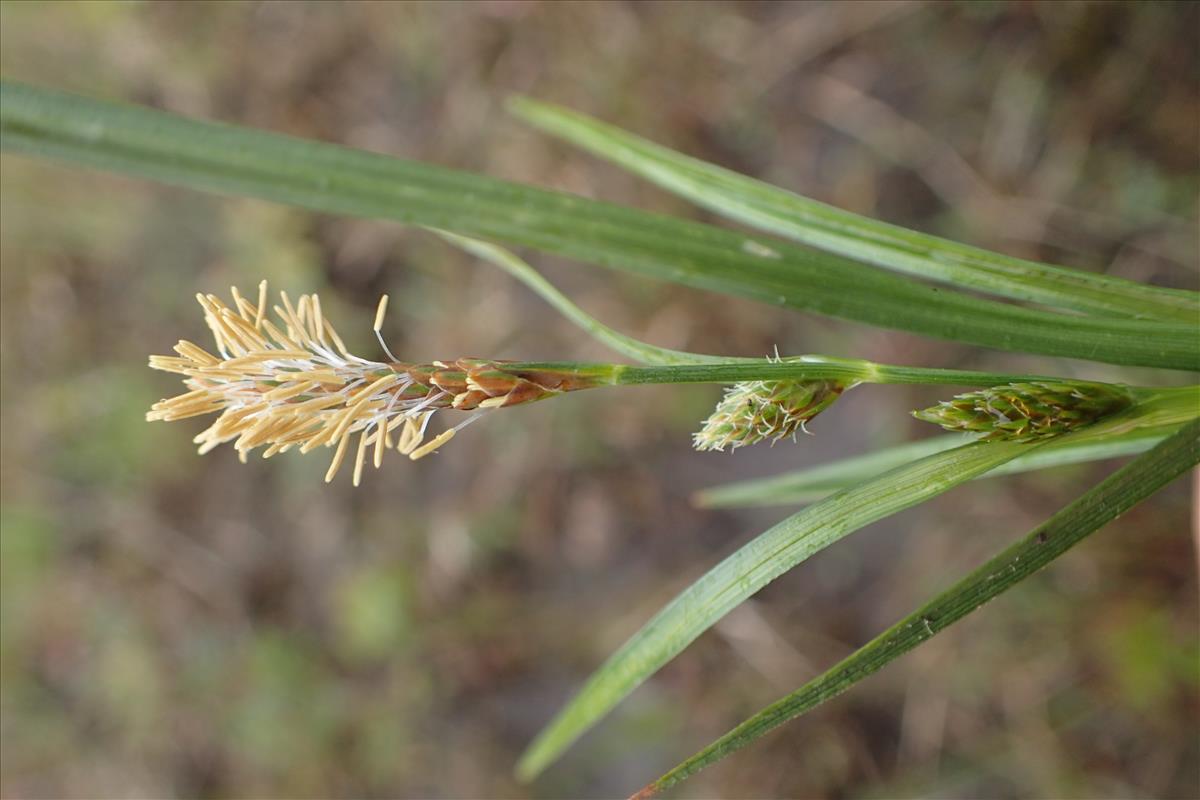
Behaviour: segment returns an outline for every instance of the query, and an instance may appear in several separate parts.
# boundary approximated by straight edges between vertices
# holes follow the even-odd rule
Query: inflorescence
[[[183,339],[175,347],[176,356],[150,356],[150,367],[184,375],[189,392],[154,403],[146,419],[174,421],[214,412],[219,417],[195,439],[201,454],[231,440],[243,462],[251,451],[264,446],[263,458],[294,449],[304,454],[322,446],[335,450],[325,480],[331,482],[353,446],[353,484],[358,486],[367,454],[377,469],[389,448],[416,460],[434,452],[487,410],[535,401],[569,391],[613,382],[598,371],[565,364],[529,364],[470,358],[414,364],[396,359],[380,334],[389,296],[381,297],[373,330],[388,361],[374,361],[352,355],[323,313],[318,295],[302,295],[294,305],[284,291],[273,309],[279,324],[267,317],[267,284],[261,282],[256,304],[232,288],[233,308],[212,294],[197,294],[219,356]],[[1089,382],[1045,380],[1006,384],[968,393],[913,414],[950,430],[983,433],[983,439],[1026,440],[1066,433],[1131,407],[1135,397],[1127,387]],[[854,383],[835,379],[749,380],[731,385],[693,440],[696,449],[721,451],[793,437]],[[440,410],[472,412],[456,424],[425,442],[430,419]]]
[[[267,284],[262,281],[256,305],[232,288],[233,309],[211,294],[196,295],[215,340],[218,356],[187,340],[175,345],[176,356],[150,356],[150,367],[184,375],[188,392],[154,404],[146,419],[168,421],[219,412],[215,422],[195,438],[201,455],[230,440],[244,462],[248,453],[261,446],[264,459],[295,448],[304,454],[322,446],[335,449],[325,480],[331,482],[358,436],[353,458],[353,484],[358,486],[368,451],[377,469],[389,447],[415,460],[434,452],[484,411],[534,401],[586,385],[564,372],[505,369],[505,362],[462,358],[451,362],[407,363],[394,358],[379,334],[389,297],[381,297],[373,329],[390,362],[372,361],[351,354],[323,312],[317,294],[302,295],[294,305],[284,291],[274,309],[280,325],[267,318]],[[424,443],[430,420],[439,409],[475,413]]]
[[[1132,406],[1135,398],[1124,386],[1076,381],[1033,381],[1007,384],[958,395],[933,407],[913,412],[913,416],[949,430],[984,433],[983,440],[1028,440],[1057,435],[1089,425]]]
[[[799,431],[807,432],[806,424],[835,401],[846,387],[843,383],[833,380],[775,380],[740,382],[729,387],[714,411],[704,422],[702,429],[693,436],[694,449],[702,451],[722,451],[728,446],[732,450],[770,439],[773,443],[790,436],[794,439]]]

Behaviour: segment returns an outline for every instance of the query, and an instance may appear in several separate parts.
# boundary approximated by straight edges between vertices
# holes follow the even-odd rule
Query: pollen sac
[[[1133,396],[1126,387],[1119,385],[1073,381],[1034,381],[1002,385],[960,395],[929,408],[912,413],[918,419],[939,425],[947,430],[982,433],[985,440],[1030,440],[1059,435],[1091,424],[1129,408],[1133,403]]]
[[[768,440],[773,443],[806,430],[805,425],[838,398],[845,388],[843,383],[832,380],[745,381],[731,386],[701,430],[693,436],[694,448],[701,451],[735,449]]]

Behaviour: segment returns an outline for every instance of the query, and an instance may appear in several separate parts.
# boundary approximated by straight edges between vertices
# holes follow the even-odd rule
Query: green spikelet
[[[1058,435],[1087,425],[1132,406],[1132,394],[1124,386],[1072,381],[1039,381],[1008,384],[958,395],[952,400],[912,413],[916,418],[939,425],[948,430],[986,433],[983,439],[1025,440]]]
[[[834,402],[845,388],[841,382],[830,380],[804,381],[757,381],[737,383],[730,387],[700,431],[693,436],[694,448],[701,451],[736,449],[769,439],[774,442],[803,430],[806,423]]]

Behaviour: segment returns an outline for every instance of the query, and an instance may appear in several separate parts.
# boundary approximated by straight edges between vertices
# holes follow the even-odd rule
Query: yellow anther
[[[375,318],[373,330],[377,332],[381,331],[382,326],[388,303],[389,296],[385,293],[380,299]]]
[[[409,455],[410,459],[415,461],[432,453],[452,438],[456,433],[455,429],[448,429],[430,441],[413,451]]]
[[[359,443],[356,456],[352,480],[352,485],[357,488],[360,484],[367,436],[367,431],[365,427],[359,438]]]
[[[330,483],[340,467],[345,455],[346,450],[349,439],[349,433],[341,438],[325,477],[325,482]]]

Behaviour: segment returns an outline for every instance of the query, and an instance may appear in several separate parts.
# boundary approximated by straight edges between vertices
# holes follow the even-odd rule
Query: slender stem
[[[573,375],[592,377],[597,383],[616,385],[699,383],[729,383],[758,380],[840,380],[850,384],[866,383],[881,384],[934,384],[968,386],[993,386],[1001,384],[1038,380],[1062,380],[1043,376],[885,365],[863,360],[806,355],[777,361],[766,361],[650,366],[639,366],[566,362],[525,362],[504,364],[504,368],[511,371],[532,370],[569,372]]]
[[[957,370],[886,365],[865,361],[819,357],[804,357],[806,361],[793,363],[725,364],[672,367],[627,367],[619,376],[621,384],[668,382],[672,383],[723,382],[746,380],[825,379],[844,380],[849,383],[902,384],[939,384],[981,386],[1036,380],[1037,376]]]

